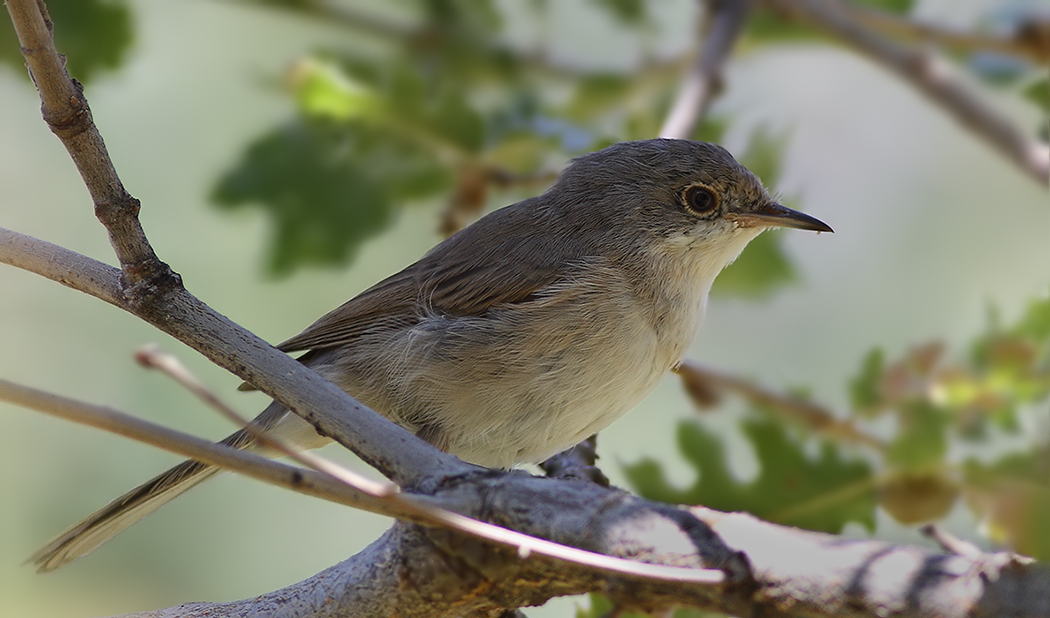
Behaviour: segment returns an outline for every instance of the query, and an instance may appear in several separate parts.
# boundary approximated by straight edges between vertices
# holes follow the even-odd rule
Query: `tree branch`
[[[366,480],[362,483],[356,476],[294,467],[154,424],[106,407],[92,405],[27,387],[0,379],[0,400],[35,410],[69,421],[101,429],[193,459],[241,473],[261,481],[332,502],[415,523],[446,528],[497,544],[514,551],[523,558],[532,555],[566,561],[582,572],[595,576],[628,576],[641,580],[702,583],[717,583],[723,581],[723,572],[716,570],[691,568],[687,569],[639,563],[577,549],[503,528],[447,510],[439,497],[405,495]]]
[[[106,227],[113,247],[128,285],[136,285],[152,278],[172,275],[166,265],[160,262],[146,238],[137,217],[141,205],[123,187],[101,137],[94,124],[81,84],[71,78],[65,68],[65,58],[56,50],[52,35],[53,27],[42,0],[7,0],[7,4],[30,74],[40,93],[43,119],[67,149],[88,189],[94,203],[95,214]]]
[[[119,308],[126,309],[119,270],[115,268],[59,246],[0,227],[0,262],[43,276],[65,286],[93,296]]]
[[[774,414],[790,420],[803,423],[815,432],[835,440],[862,444],[880,451],[885,450],[886,444],[881,440],[857,428],[853,423],[836,418],[828,409],[814,403],[768,390],[741,378],[717,372],[703,367],[693,361],[684,359],[674,371],[683,379],[687,390],[700,405],[713,395],[712,390],[724,390],[738,394],[753,404],[768,409]]]
[[[145,421],[109,408],[77,401],[0,379],[0,400],[79,424],[90,426],[199,461],[219,466],[271,484],[333,502],[384,515],[397,516],[374,495],[339,482],[327,475],[294,467]]]
[[[710,102],[721,88],[722,69],[755,1],[753,0],[707,0],[704,20],[706,25],[702,44],[694,64],[683,83],[665,122],[659,133],[661,137],[686,139],[691,135],[703,117]]]
[[[44,118],[68,150],[90,190],[98,217],[110,234],[110,238],[122,266],[122,303],[118,305],[197,350],[204,356],[262,390],[316,426],[319,432],[336,440],[403,487],[410,487],[433,480],[438,472],[463,473],[474,468],[415,437],[410,432],[363,406],[349,395],[204,304],[186,291],[179,276],[156,257],[137,219],[139,203],[124,190],[93,121],[80,86],[67,75],[62,57],[55,50],[43,4],[32,0],[9,0],[8,6],[34,79],[40,88]],[[35,263],[46,276],[54,275],[54,270]],[[74,262],[79,257],[69,251],[66,260]],[[18,248],[7,246],[8,253]]]
[[[961,556],[936,553],[924,549],[869,540],[853,540],[766,523],[746,514],[728,514],[694,506],[690,511],[713,528],[729,544],[746,552],[754,567],[760,586],[755,595],[797,616],[914,616],[951,618],[1005,616],[1050,616],[1050,570],[1044,565],[1028,562],[1008,553]]]
[[[854,19],[871,29],[879,31],[886,35],[916,41],[933,42],[959,51],[1000,53],[1022,58],[1043,66],[1050,62],[1050,42],[1045,35],[1040,35],[1047,27],[1043,20],[1035,18],[1022,22],[1009,37],[956,30],[933,24],[903,18],[888,12],[844,2],[841,7]]]
[[[942,58],[926,50],[906,47],[889,40],[874,32],[844,8],[841,0],[764,0],[769,6],[785,15],[810,23],[832,34],[849,46],[862,53],[907,81],[950,114],[964,126],[985,141],[1045,188],[1050,180],[1050,146],[1030,138],[983,101],[953,74],[952,70]]]

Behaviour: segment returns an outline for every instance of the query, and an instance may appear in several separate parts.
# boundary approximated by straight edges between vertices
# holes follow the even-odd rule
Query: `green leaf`
[[[566,107],[561,111],[569,120],[582,121],[593,119],[596,115],[613,108],[621,107],[627,94],[631,89],[631,80],[623,75],[607,73],[582,77],[576,82],[574,96]]]
[[[1050,342],[1050,293],[1043,298],[1031,301],[1023,314],[1011,330],[1016,337],[1033,339],[1036,343],[1045,344]]]
[[[767,127],[760,127],[753,132],[743,153],[738,159],[745,166],[761,179],[765,186],[772,187],[778,183],[781,172],[781,161],[788,137],[786,133],[772,133]],[[724,130],[724,123],[720,130]]]
[[[883,351],[879,348],[874,348],[863,359],[860,371],[857,376],[850,381],[849,386],[851,405],[855,411],[863,411],[872,409],[879,405],[882,400],[879,386],[885,367],[885,360]]]
[[[601,618],[609,615],[614,609],[612,602],[603,595],[593,593],[589,594],[590,610],[585,610],[578,607],[574,618]],[[724,618],[725,614],[706,612],[689,608],[677,608],[673,614],[673,618]],[[652,618],[652,614],[629,612],[614,614],[619,618]]]
[[[339,121],[360,120],[379,122],[384,118],[385,108],[382,98],[367,85],[355,80],[333,63],[320,61],[315,59],[308,59],[301,62],[296,68],[294,75],[295,87],[294,92],[298,105],[305,115],[321,119],[327,119]]]
[[[133,38],[131,12],[123,0],[48,0],[47,5],[49,14],[55,26],[55,47],[67,58],[67,68],[71,76],[86,84],[90,82],[97,74],[118,68],[126,58]],[[25,61],[20,52],[18,40],[10,20],[2,18],[0,26],[0,61],[11,65],[17,72],[25,74]]]
[[[1027,99],[1035,104],[1045,113],[1050,113],[1050,80],[1043,78],[1032,83],[1022,91],[1022,95]]]
[[[823,35],[818,31],[796,20],[786,19],[770,9],[758,7],[752,13],[745,25],[742,36],[748,44],[771,44],[787,42],[810,42],[823,39]]]
[[[647,459],[625,467],[625,473],[632,486],[644,497],[676,504],[701,504],[719,510],[742,510],[771,521],[820,531],[839,532],[847,522],[856,521],[870,529],[874,527],[875,494],[871,468],[865,461],[844,459],[830,442],[822,441],[816,458],[807,456],[800,442],[789,437],[782,425],[765,418],[746,421],[743,426],[744,433],[753,444],[760,464],[759,477],[746,483],[734,479],[725,464],[726,457],[721,442],[696,422],[679,423],[677,435],[681,453],[698,471],[698,479],[690,488],[680,489],[670,486],[657,462]]]
[[[914,472],[922,472],[938,467],[943,461],[948,446],[947,433],[949,426],[950,416],[927,401],[917,399],[902,406],[898,413],[900,427],[886,454],[886,462],[898,470]]]
[[[1050,503],[1050,449],[1045,446],[1024,453],[1011,453],[994,462],[984,463],[972,458],[964,466],[964,494],[968,503],[982,519],[984,528],[993,541],[1017,552],[1043,561],[1050,560]]]
[[[911,13],[914,5],[914,0],[852,0],[852,3],[862,7],[884,11],[901,15],[906,15]]]
[[[793,265],[783,249],[779,230],[764,233],[749,243],[739,258],[719,275],[712,288],[711,294],[759,300],[767,298],[773,293],[784,286],[797,282],[799,278]],[[745,150],[737,159],[762,180],[765,185],[774,186],[779,179],[782,153],[787,138],[785,134],[773,134],[763,127],[753,133]],[[719,141],[726,125],[724,121],[714,120],[703,124],[697,132],[697,137],[707,141]],[[793,206],[789,200],[781,200],[789,206]]]
[[[410,66],[396,65],[379,74],[366,65],[344,63],[318,58],[301,61],[294,74],[294,94],[302,112],[308,116],[369,125],[429,150],[436,156],[451,154],[461,156],[478,153],[486,141],[485,124],[481,116],[473,110],[459,91],[448,87],[431,89]]]
[[[250,144],[239,163],[219,180],[213,194],[215,202],[223,208],[261,207],[272,218],[273,238],[267,250],[268,270],[275,275],[285,275],[304,265],[337,265],[349,261],[363,242],[385,228],[402,200],[430,195],[449,186],[449,173],[428,155],[381,134],[329,122],[296,120]]]
[[[767,298],[780,288],[799,280],[796,271],[783,250],[780,231],[764,232],[749,243],[738,259],[724,270],[715,281],[710,293],[715,296],[744,298],[752,300],[759,300]]]
[[[707,114],[690,137],[692,140],[720,144],[722,143],[724,134],[728,127],[729,121],[727,117],[717,117]]]
[[[645,4],[644,0],[591,0],[592,3],[600,7],[610,13],[619,21],[624,24],[636,25],[644,22],[647,16]]]

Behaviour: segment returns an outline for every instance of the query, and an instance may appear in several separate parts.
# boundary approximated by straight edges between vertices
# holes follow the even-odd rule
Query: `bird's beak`
[[[832,228],[818,219],[775,203],[771,202],[748,212],[741,212],[733,213],[727,216],[743,226],[786,227],[812,231],[833,233]]]

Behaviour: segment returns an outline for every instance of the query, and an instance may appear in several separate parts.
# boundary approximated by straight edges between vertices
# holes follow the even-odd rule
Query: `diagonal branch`
[[[660,131],[660,137],[685,139],[691,135],[703,117],[711,100],[716,96],[721,88],[722,70],[733,45],[740,33],[755,0],[707,0],[705,15],[706,31],[695,62],[682,85],[674,103]]]
[[[295,467],[157,425],[106,407],[92,405],[27,387],[0,379],[0,399],[73,422],[98,428],[200,461],[236,471],[259,480],[304,494],[375,513],[421,524],[455,530],[511,549],[523,558],[532,555],[563,561],[578,572],[599,577],[628,577],[639,582],[678,582],[700,584],[718,583],[725,579],[721,570],[686,568],[641,563],[578,549],[500,527],[450,511],[443,507],[440,500],[428,500],[426,496],[412,496],[396,492],[368,481],[351,485],[346,479],[353,478],[343,474],[337,478],[329,473]]]
[[[1046,187],[1050,181],[1050,146],[1029,137],[982,100],[955,75],[945,60],[929,51],[914,47],[907,47],[892,41],[873,31],[843,7],[841,0],[765,0],[771,7],[785,15],[807,22],[832,34],[849,46],[862,53],[907,81],[953,116],[964,126],[984,140],[1042,186]]]
[[[88,189],[93,201],[96,215],[106,228],[128,285],[137,285],[150,278],[162,275],[170,276],[170,270],[155,255],[138,220],[139,202],[124,189],[102,139],[92,120],[92,115],[80,83],[70,77],[65,67],[65,58],[56,50],[53,39],[53,25],[41,0],[7,0],[7,4],[30,74],[40,93],[42,114],[46,123],[67,149]]]
[[[316,426],[320,433],[339,442],[400,485],[408,487],[431,480],[438,473],[465,472],[474,468],[418,439],[408,431],[360,404],[345,392],[218,313],[187,292],[178,276],[156,257],[138,221],[139,202],[125,192],[93,121],[79,84],[70,78],[51,38],[51,26],[42,2],[34,0],[8,0],[7,4],[32,76],[39,87],[44,118],[69,151],[92,195],[98,217],[107,230],[122,268],[119,278],[122,284],[120,307],[187,344],[217,364],[253,384]],[[27,258],[12,258],[37,269],[39,273],[61,282],[69,279],[53,268]],[[105,275],[105,300],[115,301],[114,274]],[[52,250],[68,262],[86,261],[84,257]],[[92,273],[107,272],[104,264],[92,263]],[[9,243],[3,253],[17,253],[17,248]],[[87,275],[73,283],[86,284]]]
[[[1050,41],[1046,37],[1046,21],[1034,17],[1020,24],[1011,35],[1001,36],[953,29],[935,24],[903,18],[889,12],[843,3],[841,7],[855,19],[870,28],[889,36],[916,41],[932,42],[956,50],[972,52],[989,52],[1019,57],[1044,66],[1050,61]]]

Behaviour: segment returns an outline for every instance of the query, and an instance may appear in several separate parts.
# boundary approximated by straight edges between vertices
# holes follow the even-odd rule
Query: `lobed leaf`
[[[116,69],[125,61],[133,39],[131,10],[123,0],[48,0],[47,7],[55,27],[54,35],[56,48],[65,56],[70,75],[86,85],[98,74]],[[10,20],[4,19],[0,25],[0,62],[7,63],[19,73],[25,74],[25,60],[21,53],[16,34]]]
[[[643,497],[678,504],[701,504],[717,510],[743,510],[772,522],[829,532],[839,532],[846,523],[855,521],[870,529],[874,527],[875,492],[871,468],[865,461],[844,459],[832,443],[822,440],[816,457],[807,456],[800,440],[791,438],[782,425],[766,418],[744,421],[743,431],[754,447],[760,466],[759,476],[750,481],[737,481],[729,471],[722,442],[696,422],[679,423],[677,435],[681,453],[697,471],[698,479],[692,486],[684,489],[675,488],[668,483],[658,463],[648,458],[624,468],[630,482]]]

